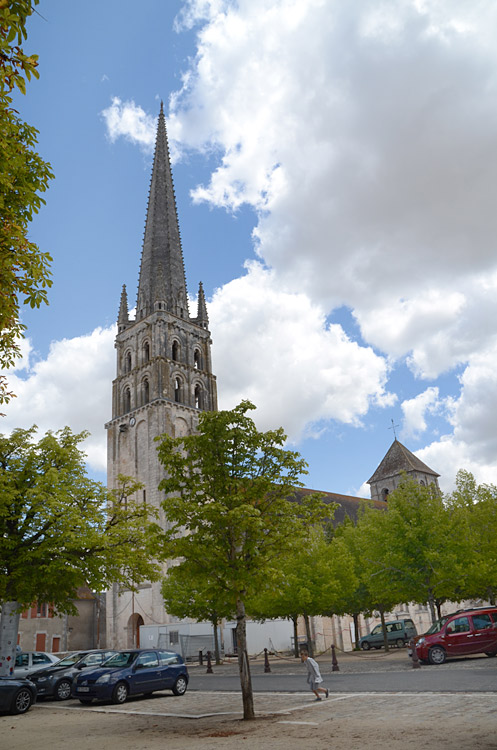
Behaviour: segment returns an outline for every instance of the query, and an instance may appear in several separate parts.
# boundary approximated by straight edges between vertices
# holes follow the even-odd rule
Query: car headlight
[[[420,645],[425,642],[425,638],[423,637],[422,637],[418,639],[416,643],[416,646]]]
[[[110,673],[108,673],[101,675],[96,681],[97,684],[102,684],[107,683],[110,681],[110,677],[111,677]]]

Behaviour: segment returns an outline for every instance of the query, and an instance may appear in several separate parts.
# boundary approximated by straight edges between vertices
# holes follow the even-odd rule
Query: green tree
[[[306,464],[299,454],[283,448],[286,437],[282,429],[260,433],[246,412],[255,408],[250,402],[244,401],[231,411],[205,412],[200,416],[197,434],[173,439],[166,435],[160,437],[159,458],[168,476],[159,485],[168,495],[162,506],[171,528],[164,533],[163,553],[170,558],[193,560],[203,568],[222,593],[222,599],[236,608],[238,659],[242,695],[244,719],[254,719],[253,697],[246,642],[246,604],[258,591],[271,587],[277,578],[280,559],[297,545],[310,524],[317,522],[327,511],[318,497],[309,496],[300,503],[295,502],[295,488],[301,486],[300,475],[305,472]]]
[[[202,564],[198,564],[194,559],[187,559],[180,565],[169,568],[167,576],[163,581],[161,589],[165,607],[168,612],[178,617],[195,619],[197,621],[207,621],[212,624],[214,637],[214,650],[216,664],[220,664],[220,653],[218,631],[219,622],[224,618],[234,617],[236,608],[235,603],[225,599],[223,590],[218,586],[215,578],[211,578]]]
[[[7,368],[13,365],[19,353],[19,339],[24,336],[25,327],[20,318],[20,301],[35,308],[47,302],[47,290],[52,284],[49,267],[52,259],[48,253],[43,253],[28,237],[28,226],[44,201],[41,196],[53,176],[50,165],[41,158],[35,149],[38,131],[22,121],[13,105],[13,94],[15,90],[25,93],[26,83],[33,76],[38,77],[37,55],[26,55],[20,45],[26,38],[26,20],[31,15],[38,0],[0,0],[0,253],[0,368]],[[13,394],[8,389],[6,375],[0,375],[0,403],[6,403]]]
[[[435,486],[423,486],[406,477],[394,492],[389,495],[387,513],[380,513],[368,508],[357,526],[362,536],[361,546],[368,577],[368,588],[374,597],[383,591],[394,604],[411,601],[429,605],[432,621],[436,621],[436,605],[447,599],[455,600],[459,598],[467,572],[464,566],[464,552],[467,542],[464,537],[462,520],[450,512],[444,503],[442,496]],[[388,604],[386,612],[392,608]]]
[[[487,599],[495,605],[497,593],[497,487],[493,485],[478,485],[470,472],[459,470],[456,480],[456,490],[445,498],[451,512],[461,528],[461,534],[466,542],[463,559],[465,576],[460,580],[461,598],[478,598]]]
[[[78,446],[88,433],[73,434],[68,427],[55,433],[49,432],[38,441],[34,441],[35,427],[28,430],[16,429],[11,436],[0,436],[0,602],[2,606],[0,634],[0,674],[8,673],[8,664],[14,653],[20,612],[35,601],[49,603],[56,613],[77,613],[72,601],[78,586],[86,583],[93,591],[102,592],[114,581],[134,589],[141,580],[158,579],[158,566],[151,561],[158,527],[153,520],[154,515],[150,507],[132,499],[140,485],[126,477],[119,477],[120,487],[110,494],[103,485],[86,477],[85,456]]]

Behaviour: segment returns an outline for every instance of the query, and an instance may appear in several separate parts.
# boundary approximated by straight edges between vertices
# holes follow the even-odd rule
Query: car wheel
[[[62,680],[56,685],[54,693],[56,700],[61,701],[69,699],[71,695],[71,683],[66,679]]]
[[[80,698],[79,701],[81,704],[85,705],[89,705],[92,703],[92,699],[84,699]]]
[[[442,647],[438,646],[433,646],[429,651],[428,657],[430,664],[435,665],[443,664],[446,659],[446,652]]]
[[[173,694],[179,696],[184,695],[187,689],[187,679],[183,676],[179,676],[176,681],[172,689]]]
[[[33,698],[32,694],[30,690],[26,688],[20,688],[16,693],[13,700],[10,711],[11,714],[21,714],[27,712],[31,706],[33,702]]]
[[[128,688],[125,682],[119,682],[115,687],[112,694],[112,702],[115,704],[120,704],[124,703],[127,699],[128,695]]]
[[[398,648],[403,648],[405,644],[403,640],[404,639],[398,639],[396,640],[396,644]]]
[[[489,657],[495,657],[497,656],[497,652],[485,652],[485,654]]]
[[[368,651],[371,647],[368,641],[363,641],[361,645],[362,649]]]

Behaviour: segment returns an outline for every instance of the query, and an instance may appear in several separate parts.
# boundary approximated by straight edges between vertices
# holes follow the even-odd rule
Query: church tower
[[[439,474],[432,470],[401,443],[395,439],[373,475],[367,482],[370,486],[372,500],[388,501],[388,495],[395,490],[405,475],[415,480],[418,484],[427,486],[433,484],[439,489],[438,480]]]
[[[195,430],[200,412],[217,410],[216,380],[212,373],[210,336],[206,303],[202,285],[199,285],[197,315],[190,318],[183,258],[164,113],[161,103],[157,132],[139,277],[135,318],[130,319],[126,287],[122,289],[118,317],[118,331],[115,343],[117,354],[117,374],[112,387],[112,419],[107,424],[107,480],[109,488],[116,487],[118,474],[132,476],[144,484],[143,499],[160,508],[161,493],[156,489],[164,474],[157,458],[156,436],[166,433],[174,437],[189,434]],[[138,645],[138,627],[143,624],[168,623],[168,617],[163,607],[159,583],[144,585],[137,594],[113,591],[107,598],[107,643],[109,647],[124,648]]]

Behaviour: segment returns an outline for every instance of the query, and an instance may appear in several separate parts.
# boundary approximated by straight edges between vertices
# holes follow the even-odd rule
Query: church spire
[[[197,324],[204,328],[208,328],[208,317],[207,308],[206,304],[204,291],[202,282],[199,283],[198,298],[197,316],[196,320]]]
[[[129,320],[128,303],[126,287],[123,283],[121,295],[119,311],[118,316],[118,329],[120,333],[123,330],[129,325]]]
[[[189,318],[185,273],[170,160],[166,126],[162,102],[161,102],[156,141],[141,261],[137,301],[137,319],[145,317],[156,309],[156,304],[164,302],[168,311],[180,317]]]

